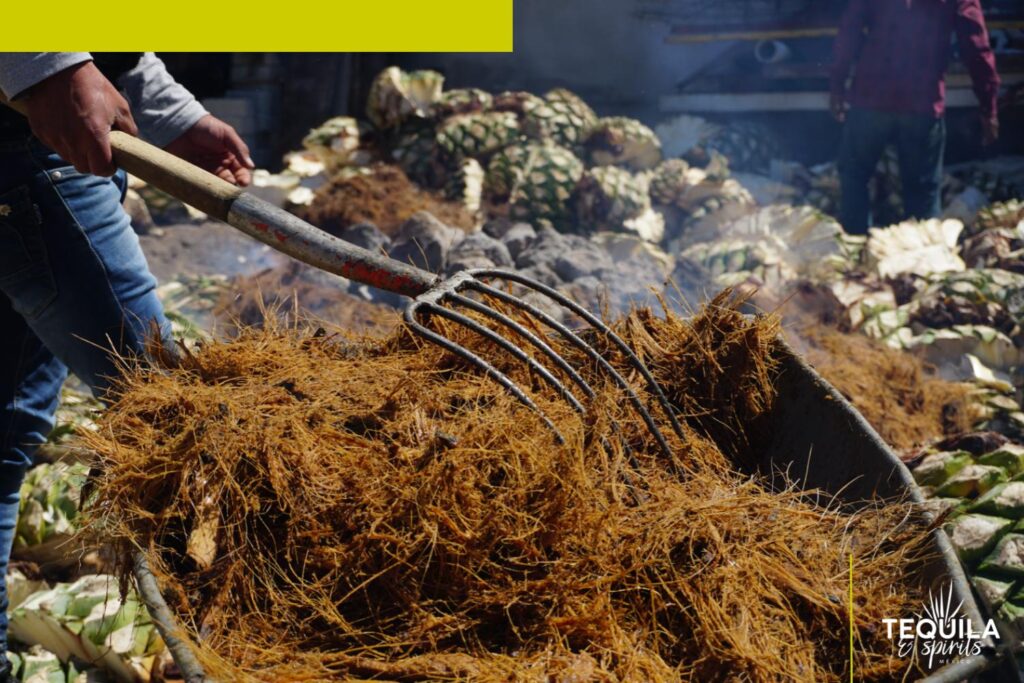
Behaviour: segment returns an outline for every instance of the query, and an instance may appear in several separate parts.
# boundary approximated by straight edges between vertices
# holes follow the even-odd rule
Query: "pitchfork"
[[[420,337],[451,352],[493,379],[524,405],[536,412],[561,443],[564,439],[548,415],[509,376],[471,350],[430,328],[427,323],[434,315],[465,327],[520,360],[555,390],[577,413],[585,413],[584,402],[551,368],[555,367],[588,399],[595,397],[595,390],[578,371],[542,337],[497,308],[466,295],[472,293],[501,302],[528,315],[576,348],[621,389],[654,437],[665,457],[678,469],[670,447],[647,407],[622,374],[578,333],[549,314],[494,283],[506,283],[541,295],[576,316],[620,351],[630,367],[640,374],[674,431],[682,438],[683,432],[672,407],[648,368],[631,348],[600,319],[556,290],[521,274],[495,269],[466,270],[445,280],[429,272],[367,250],[327,234],[299,218],[183,160],[132,136],[114,130],[109,137],[116,165],[156,187],[285,254],[317,268],[374,287],[412,298],[403,315],[409,329]],[[508,337],[509,332],[534,348],[551,366],[539,362]],[[458,309],[470,310],[494,324],[486,326]]]

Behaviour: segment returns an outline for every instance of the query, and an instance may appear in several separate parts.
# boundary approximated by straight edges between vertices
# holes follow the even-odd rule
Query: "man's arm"
[[[81,63],[91,61],[91,54],[87,52],[43,52],[33,53],[11,52],[0,52],[0,89],[10,99],[17,97],[34,85],[64,70]]]
[[[159,147],[163,147],[182,135],[208,113],[190,92],[174,80],[161,60],[152,51],[143,54],[136,66],[119,77],[115,84],[124,94],[131,107],[141,137]]]
[[[254,166],[247,147],[232,127],[209,114],[188,90],[174,80],[158,57],[152,52],[144,54],[136,67],[119,78],[117,84],[127,97],[142,136],[154,144],[203,168],[230,182],[247,186],[251,180],[250,169]]]
[[[143,54],[136,66],[117,79],[115,86],[123,93],[131,108],[141,137],[162,148],[183,134],[208,113],[188,90],[176,82],[166,69],[162,62],[153,52]],[[92,60],[91,52],[44,52],[40,53],[0,53],[0,89],[11,99],[23,94],[33,86],[73,66]]]
[[[230,126],[210,115],[183,86],[175,82],[159,59],[152,53],[145,53],[136,66],[118,78],[118,87],[125,92],[126,99],[94,65],[90,53],[0,53],[0,87],[9,98],[19,97],[24,101],[33,133],[43,142],[83,172],[109,176],[115,172],[109,140],[109,130],[116,129],[135,135],[139,133],[132,115],[133,107],[139,116],[143,135],[155,144],[230,181],[242,185],[249,183],[253,166],[247,147]]]
[[[996,68],[994,53],[991,48],[988,34],[979,0],[958,0],[955,28],[961,56],[971,76],[974,91],[979,102],[984,140],[986,144],[993,142],[998,135],[997,99],[1000,81]]]
[[[135,135],[137,131],[127,101],[95,66],[89,53],[0,53],[0,87],[9,98],[16,98],[23,103],[31,129],[39,139],[82,172],[109,176],[115,172],[109,140],[109,130],[116,129]]]
[[[866,0],[851,0],[841,18],[834,47],[833,63],[831,71],[831,91],[830,104],[834,117],[841,122],[845,119],[845,113],[847,82],[852,68],[862,49],[865,37],[864,30],[867,24],[867,7]]]
[[[166,69],[162,61],[152,52],[143,54],[136,66],[116,80],[116,87],[123,92],[132,110],[141,136],[155,145],[163,147],[183,134],[208,113],[188,90],[176,82]],[[42,52],[38,53],[0,53],[0,88],[9,99],[26,93],[37,84],[72,67],[93,60],[89,52]]]

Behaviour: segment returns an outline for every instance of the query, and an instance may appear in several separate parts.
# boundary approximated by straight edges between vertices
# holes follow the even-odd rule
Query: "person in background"
[[[951,36],[955,33],[960,53],[970,73],[980,108],[983,145],[995,142],[999,131],[996,104],[999,81],[979,0],[850,0],[838,28],[831,79],[831,111],[844,126],[838,164],[841,186],[840,222],[849,233],[864,234],[871,223],[868,185],[887,144],[896,144],[906,217],[922,219],[937,217],[940,212],[940,188],[945,141],[945,75],[951,50]]]
[[[154,53],[0,53],[0,89],[8,99],[24,101],[28,119],[0,105],[0,683],[8,681],[11,672],[6,656],[8,603],[5,578],[17,522],[20,484],[36,450],[52,429],[61,388],[69,369],[100,397],[117,373],[114,357],[144,354],[146,338],[156,329],[167,338],[170,329],[154,290],[156,285],[122,205],[127,176],[114,165],[109,139],[111,129],[139,136],[238,185],[249,184],[252,165],[246,145],[230,126],[212,116],[171,76]]]

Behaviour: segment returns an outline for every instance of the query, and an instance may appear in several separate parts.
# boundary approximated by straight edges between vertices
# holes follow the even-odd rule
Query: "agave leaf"
[[[45,516],[46,508],[38,501],[30,497],[24,504],[24,508],[18,519],[17,534],[24,540],[27,545],[34,545],[42,542],[45,538],[47,526]]]
[[[23,656],[22,683],[65,683],[66,678],[60,661],[56,655],[46,651],[36,650]]]
[[[11,666],[11,676],[13,680],[20,680],[23,666],[24,666],[24,661],[23,656],[17,653],[8,651],[6,652],[6,656]]]

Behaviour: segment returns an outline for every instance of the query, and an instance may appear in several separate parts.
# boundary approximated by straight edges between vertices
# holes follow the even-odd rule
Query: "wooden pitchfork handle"
[[[293,215],[186,161],[140,139],[119,131],[110,131],[109,138],[114,160],[117,166],[159,189],[285,254],[325,271],[398,294],[413,297],[424,293],[439,282],[438,277],[429,272],[367,250],[332,236]],[[27,117],[27,110],[22,101],[10,101],[0,93],[0,102]]]

